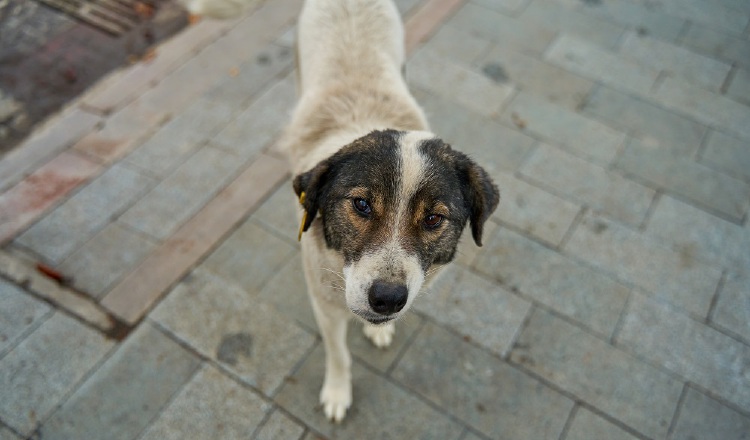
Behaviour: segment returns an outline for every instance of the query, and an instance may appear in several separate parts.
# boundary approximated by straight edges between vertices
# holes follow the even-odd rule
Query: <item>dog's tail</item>
[[[251,6],[258,3],[261,0],[180,0],[192,15],[204,16],[212,18],[225,19],[237,17],[241,15]]]

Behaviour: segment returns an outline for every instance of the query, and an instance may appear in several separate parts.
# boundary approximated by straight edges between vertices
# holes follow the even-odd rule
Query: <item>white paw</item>
[[[333,386],[326,383],[321,390],[320,397],[320,401],[322,405],[327,419],[336,423],[340,423],[344,419],[347,410],[350,406],[352,401],[352,392],[351,383],[347,382],[338,384],[337,386]]]
[[[393,322],[390,322],[385,324],[376,326],[375,325],[365,324],[363,328],[364,333],[373,343],[373,344],[379,348],[385,348],[391,345],[395,331],[395,326]]]

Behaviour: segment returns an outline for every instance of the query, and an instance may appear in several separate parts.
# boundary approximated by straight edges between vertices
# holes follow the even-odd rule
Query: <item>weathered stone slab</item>
[[[730,62],[734,62],[746,68],[750,67],[750,41],[741,37],[695,23],[692,23],[683,37],[681,44],[697,52],[718,58]]]
[[[748,142],[730,136],[719,131],[712,131],[709,135],[705,149],[702,154],[701,161],[729,174],[749,182],[750,180],[750,149],[747,148]]]
[[[596,439],[619,440],[635,440],[636,437],[614,424],[584,408],[579,408],[576,413],[566,436],[566,440],[591,440]]]
[[[31,328],[38,325],[43,320],[47,318],[52,309],[46,304],[35,299],[17,286],[3,279],[0,279],[0,303],[4,304],[0,310],[0,356],[20,338]]]
[[[724,284],[717,301],[713,314],[712,321],[718,325],[731,331],[745,339],[745,341],[750,342],[750,279],[736,276],[731,276]]]
[[[735,439],[740,440],[746,438],[750,430],[750,418],[739,413],[723,405],[717,401],[689,387],[686,395],[671,438],[678,440],[687,440],[698,438]]]
[[[258,440],[271,440],[284,439],[297,440],[301,438],[304,432],[305,428],[280,411],[276,410],[271,415],[262,427],[255,438]]]

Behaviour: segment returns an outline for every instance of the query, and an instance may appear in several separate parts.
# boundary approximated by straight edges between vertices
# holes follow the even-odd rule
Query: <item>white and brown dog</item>
[[[404,31],[397,9],[391,0],[307,0],[299,18],[297,47],[300,99],[282,141],[295,175],[293,185],[302,205],[300,229],[304,268],[309,294],[326,349],[326,370],[320,397],[326,417],[339,423],[352,403],[351,357],[346,344],[347,323],[354,314],[365,322],[364,332],[379,348],[390,345],[394,332],[393,321],[405,314],[434,269],[452,261],[463,227],[470,221],[473,238],[481,246],[483,225],[499,201],[498,190],[482,168],[429,132],[424,114],[408,90],[401,72],[404,61]]]

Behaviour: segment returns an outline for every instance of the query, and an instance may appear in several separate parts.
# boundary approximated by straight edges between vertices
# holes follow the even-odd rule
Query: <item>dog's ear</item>
[[[293,181],[293,187],[295,192],[300,199],[302,206],[306,213],[302,227],[302,232],[307,231],[318,213],[319,207],[324,189],[330,169],[329,161],[322,161],[312,169],[296,176]],[[304,198],[301,196],[304,192]]]
[[[459,167],[462,177],[463,192],[468,202],[470,213],[469,217],[473,239],[478,246],[482,246],[482,237],[484,224],[498,205],[500,198],[500,194],[498,189],[484,169],[465,156],[464,160],[460,161]]]

